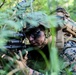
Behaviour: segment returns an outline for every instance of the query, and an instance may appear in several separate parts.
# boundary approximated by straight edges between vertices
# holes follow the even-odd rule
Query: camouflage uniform
[[[27,20],[25,21],[29,23],[29,27],[28,25],[27,27],[28,24],[26,24],[26,28],[26,32],[35,27],[39,26],[40,24],[44,26],[45,28],[50,29],[52,28],[50,27],[55,27],[57,30],[57,35],[58,37],[58,31],[62,32],[60,35],[59,33],[60,37],[59,38],[57,37],[57,42],[56,43],[58,48],[59,46],[60,51],[59,52],[61,51],[60,56],[63,55],[64,63],[66,63],[66,65],[70,67],[70,71],[75,74],[75,66],[74,68],[75,64],[76,58],[75,60],[76,52],[75,54],[76,48],[76,43],[75,38],[73,41],[73,37],[74,39],[76,36],[76,35],[75,36],[76,33],[75,32],[76,32],[75,27],[76,29],[76,23],[72,21],[69,17],[63,16],[58,16],[60,15],[54,16],[56,15],[52,16],[48,16],[50,17],[46,16],[46,15],[44,16],[48,18],[47,19],[45,18],[44,17],[43,13],[35,12],[33,13],[29,14],[31,13],[27,14],[27,18],[26,16]],[[69,34],[70,35],[72,35],[71,39],[70,37]],[[74,32],[75,33],[74,35],[72,32]],[[68,28],[71,30],[66,29]],[[66,34],[66,36],[63,35]],[[70,39],[67,39],[68,37]],[[30,23],[29,21],[30,19]],[[71,67],[72,65],[72,69]],[[33,24],[34,23],[36,24]],[[67,38],[66,37],[67,35]]]
[[[29,29],[33,28],[34,27],[38,27],[40,24],[44,26],[45,28],[50,29],[51,27],[55,27],[57,30],[57,31],[61,29],[65,26],[68,26],[66,24],[69,22],[72,24],[73,27],[73,23],[71,22],[70,22],[71,21],[66,19],[65,21],[63,17],[55,16],[56,15],[52,16],[48,16],[44,13],[40,12],[29,13],[25,15],[25,17],[21,14],[24,13],[25,8],[26,7],[30,5],[26,5],[28,4],[23,1],[20,5],[17,6],[17,7],[19,10],[17,12],[20,10],[23,11],[19,14],[17,14],[17,16],[20,20],[21,18],[21,22],[23,20],[24,25],[26,22],[26,24],[25,28],[26,26],[25,30],[26,32],[30,30]],[[76,52],[76,42],[74,41],[69,41],[65,42],[65,44],[64,41],[62,41],[64,44],[63,44],[63,46],[62,46],[62,45],[62,44],[58,46],[61,47],[62,47],[65,46],[64,47],[63,50],[63,55],[65,60],[68,59],[66,62],[68,62],[68,66],[70,63],[71,65],[73,61],[74,63],[76,59],[75,60]],[[45,75],[34,70],[32,71],[32,75]],[[73,69],[70,71],[74,71],[74,67]],[[23,7],[24,9],[22,9]],[[28,23],[30,24],[27,24]]]
[[[75,73],[76,73],[76,42],[71,40],[69,40],[68,42],[67,40],[67,44],[66,42],[63,49],[63,51],[64,63],[65,61],[67,66],[66,67],[70,68],[68,69],[72,74]]]
[[[58,15],[59,18],[62,17],[62,19],[63,19],[64,23],[63,24],[65,25],[63,26],[62,30],[63,30],[63,33],[66,34],[66,36],[64,36],[64,45],[62,51],[60,55],[63,58],[65,64],[66,64],[65,69],[68,69],[69,72],[72,72],[70,73],[71,75],[75,75],[76,74],[76,39],[75,38],[76,38],[76,36],[75,36],[76,35],[76,23],[70,19],[68,13],[65,11],[65,9],[62,8],[58,8],[57,11],[63,13],[63,16]],[[64,30],[64,27],[66,26],[68,29],[71,29],[68,31],[67,29],[66,30]],[[64,75],[66,74],[67,75],[66,73],[63,71],[64,73],[63,73]],[[71,31],[74,32],[74,34],[73,33],[71,33]],[[70,38],[71,35],[73,36]],[[66,41],[66,39],[68,40]],[[66,37],[66,36],[68,36]],[[74,35],[75,34],[75,35]],[[65,73],[65,74],[64,74]],[[62,75],[62,74],[61,75]]]

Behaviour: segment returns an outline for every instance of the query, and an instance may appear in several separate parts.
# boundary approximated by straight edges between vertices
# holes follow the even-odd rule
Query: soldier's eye
[[[39,38],[41,35],[41,31],[39,30],[35,32],[34,35],[34,39]]]
[[[34,38],[35,39],[40,37],[41,35],[41,30],[39,28],[38,30],[34,30],[30,31],[27,33],[26,34],[27,37],[31,37],[30,36]]]

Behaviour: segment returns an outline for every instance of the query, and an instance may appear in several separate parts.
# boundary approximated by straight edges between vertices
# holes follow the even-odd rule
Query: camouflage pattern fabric
[[[75,74],[76,75],[76,46],[76,42],[70,40],[70,41],[67,42],[64,46],[64,52],[63,53],[65,62],[67,62],[70,68],[70,70],[73,74],[74,72]]]
[[[28,74],[33,75],[45,75],[41,73],[34,70],[30,69],[30,73]]]

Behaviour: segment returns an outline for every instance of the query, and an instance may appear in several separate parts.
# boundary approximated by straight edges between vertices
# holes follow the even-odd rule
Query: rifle
[[[23,44],[23,40],[24,40],[26,35],[25,34],[24,32],[16,32],[18,33],[14,33],[13,36],[8,37],[9,40],[7,42],[5,46],[6,48],[11,50],[16,49],[22,49],[26,47],[24,43]]]
[[[13,34],[11,35],[13,36],[8,36],[8,38],[7,36],[8,40],[4,46],[3,50],[4,49],[8,51],[12,51],[16,52],[18,50],[22,50],[26,48],[25,42],[24,44],[23,41],[26,37],[25,32],[24,34],[23,30],[16,32]],[[20,2],[12,9],[16,14],[15,17],[17,18],[14,18],[14,21],[19,21],[22,25],[23,27],[23,23],[24,24],[22,20],[23,20],[24,14],[26,10],[30,5],[30,1],[23,0]],[[19,20],[16,20],[17,19]],[[7,39],[6,38],[6,40],[7,40]],[[2,52],[2,49],[1,50]]]

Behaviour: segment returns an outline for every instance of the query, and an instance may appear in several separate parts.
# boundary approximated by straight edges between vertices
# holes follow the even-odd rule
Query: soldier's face
[[[31,30],[31,31],[27,33],[27,37],[31,45],[39,47],[43,44],[45,39],[45,35],[44,31],[38,28],[39,29]]]

